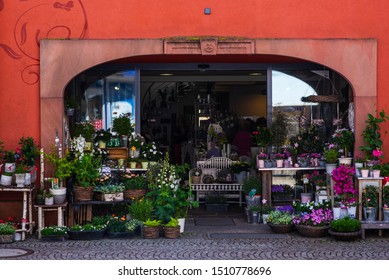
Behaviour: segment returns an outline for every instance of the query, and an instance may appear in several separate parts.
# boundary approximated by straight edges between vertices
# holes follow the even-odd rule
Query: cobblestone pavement
[[[150,260],[168,260],[172,259],[193,260],[232,260],[237,259],[258,260],[262,259],[271,260],[310,260],[314,259],[323,260],[385,260],[389,259],[389,237],[385,234],[380,238],[375,231],[368,232],[366,239],[352,242],[343,242],[337,241],[331,237],[319,238],[308,238],[302,237],[296,232],[282,236],[273,234],[266,225],[251,225],[246,223],[241,219],[234,218],[236,226],[195,226],[193,219],[188,221],[183,235],[177,240],[162,238],[152,240],[139,237],[131,239],[106,239],[91,241],[81,241],[67,240],[63,242],[43,242],[34,237],[28,237],[25,241],[2,245],[0,248],[19,248],[33,250],[31,254],[15,258],[15,259],[32,260],[79,260],[83,259],[94,260],[123,260],[127,259]],[[238,235],[242,233],[262,234],[269,238],[230,238],[226,239],[214,238],[215,233],[232,233]]]

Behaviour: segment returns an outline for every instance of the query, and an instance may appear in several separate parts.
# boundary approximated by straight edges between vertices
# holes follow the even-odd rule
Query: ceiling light
[[[248,74],[251,76],[262,76],[263,74],[259,72],[253,72]]]
[[[175,74],[169,73],[161,73],[160,76],[172,76]]]

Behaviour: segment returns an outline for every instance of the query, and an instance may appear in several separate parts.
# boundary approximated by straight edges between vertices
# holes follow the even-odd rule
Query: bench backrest
[[[197,162],[197,167],[204,169],[205,168],[215,168],[219,170],[227,169],[231,167],[233,163],[234,162],[230,159],[225,157],[213,157],[205,161]]]

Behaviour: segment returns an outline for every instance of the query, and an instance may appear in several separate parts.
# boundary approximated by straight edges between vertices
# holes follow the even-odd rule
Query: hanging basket
[[[342,102],[342,98],[340,96],[334,95],[323,95],[317,96],[319,95],[309,95],[311,96],[303,97],[302,96],[301,101],[306,102],[315,102],[322,103],[320,102],[336,103],[340,103]]]

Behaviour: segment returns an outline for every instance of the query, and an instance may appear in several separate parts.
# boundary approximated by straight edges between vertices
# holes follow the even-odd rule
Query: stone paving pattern
[[[129,260],[133,259],[142,260],[174,260],[178,259],[185,260],[259,260],[263,259],[271,260],[389,260],[389,237],[385,231],[383,236],[379,238],[376,231],[369,231],[365,240],[359,240],[351,242],[339,242],[330,236],[322,238],[308,238],[300,236],[296,231],[283,238],[231,239],[211,239],[212,233],[262,233],[271,234],[270,229],[264,224],[254,225],[249,224],[240,218],[233,218],[237,226],[221,226],[217,227],[207,226],[195,226],[193,219],[189,219],[185,227],[185,232],[178,240],[167,239],[162,237],[157,239],[145,239],[138,237],[131,239],[106,239],[91,241],[81,241],[67,240],[63,242],[45,242],[38,240],[36,236],[28,237],[25,241],[0,245],[0,248],[21,248],[33,250],[32,254],[14,258],[24,260]]]

